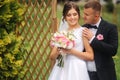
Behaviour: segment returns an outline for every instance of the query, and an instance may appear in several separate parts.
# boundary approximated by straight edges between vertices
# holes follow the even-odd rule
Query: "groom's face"
[[[97,13],[91,8],[84,8],[83,13],[83,17],[85,25],[86,24],[95,24],[97,19]]]

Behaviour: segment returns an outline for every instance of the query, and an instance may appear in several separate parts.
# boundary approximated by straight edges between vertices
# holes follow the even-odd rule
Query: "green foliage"
[[[22,5],[17,2],[17,0],[0,0],[0,80],[18,80],[24,75],[25,71],[23,67],[22,68],[23,61],[23,57],[25,49],[23,45],[22,44],[22,37],[16,34],[16,28],[20,28],[16,26],[18,25],[16,24],[19,24],[22,20],[23,17],[22,17],[24,13],[24,9]]]
[[[23,15],[24,11],[25,10],[21,7],[23,6],[21,5],[15,0],[3,0],[1,1],[0,2],[0,27],[6,29],[8,32],[9,34],[12,30],[13,32],[16,28],[16,23],[17,23],[21,22],[22,18],[21,16]]]
[[[113,13],[114,9],[114,5],[112,1],[108,1],[107,5],[106,3],[106,8],[108,12]]]

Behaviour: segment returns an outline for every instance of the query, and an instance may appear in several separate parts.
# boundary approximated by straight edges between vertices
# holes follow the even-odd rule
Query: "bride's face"
[[[69,10],[67,14],[65,20],[66,18],[66,20],[70,27],[71,26],[76,26],[77,25],[79,20],[79,16],[77,12],[74,8],[73,8]]]

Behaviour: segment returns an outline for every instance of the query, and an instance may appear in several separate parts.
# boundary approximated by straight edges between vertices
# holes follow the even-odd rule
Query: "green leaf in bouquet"
[[[63,57],[61,54],[57,57],[58,60],[58,64],[56,64],[60,67],[63,67],[64,66],[64,62]]]

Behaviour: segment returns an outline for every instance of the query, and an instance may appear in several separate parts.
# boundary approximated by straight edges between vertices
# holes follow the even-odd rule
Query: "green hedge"
[[[20,29],[19,28],[19,25],[17,28],[17,24],[21,23],[21,22],[23,18],[24,10],[23,5],[20,4],[16,1],[18,0],[0,0],[0,80],[18,80],[24,75],[25,71],[22,66],[23,62],[23,60],[24,50],[25,50],[23,45],[21,44],[22,42],[22,36],[16,34],[16,28]]]

